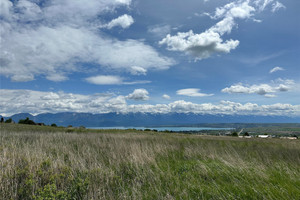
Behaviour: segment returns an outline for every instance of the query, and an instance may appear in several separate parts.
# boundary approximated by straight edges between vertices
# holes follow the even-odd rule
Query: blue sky
[[[104,0],[100,1],[60,0],[21,0],[17,1],[0,0],[1,46],[0,61],[1,67],[0,114],[6,116],[17,113],[24,112],[35,114],[47,112],[88,112],[95,113],[118,112],[142,112],[161,113],[178,112],[208,114],[239,114],[300,116],[300,57],[300,28],[299,24],[300,2],[292,0],[283,1],[271,0],[228,0],[224,1],[210,0],[155,0],[151,1],[133,0]]]

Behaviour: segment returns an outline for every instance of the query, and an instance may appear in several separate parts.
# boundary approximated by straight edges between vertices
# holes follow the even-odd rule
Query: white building
[[[271,136],[267,135],[258,135],[259,138],[269,138]]]

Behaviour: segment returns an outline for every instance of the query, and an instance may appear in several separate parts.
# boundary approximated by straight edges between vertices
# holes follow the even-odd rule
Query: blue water
[[[234,128],[220,128],[202,127],[125,127],[119,126],[121,127],[88,127],[86,128],[93,129],[117,129],[121,130],[132,129],[143,130],[148,129],[160,131],[172,131],[176,132],[185,131],[194,131],[211,130],[231,130]]]

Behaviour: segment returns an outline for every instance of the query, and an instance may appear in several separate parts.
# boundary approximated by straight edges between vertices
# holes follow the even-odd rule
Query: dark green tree
[[[10,118],[6,120],[5,123],[12,123],[12,119]]]
[[[234,132],[230,135],[237,137],[238,135],[238,133],[236,132]]]
[[[36,124],[32,119],[31,121],[28,117],[25,119],[20,119],[18,123],[20,124],[24,124],[35,125]]]
[[[246,132],[245,131],[244,136],[250,136],[248,132]]]

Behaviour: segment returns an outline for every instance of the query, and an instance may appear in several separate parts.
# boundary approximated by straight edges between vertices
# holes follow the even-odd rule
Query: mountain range
[[[113,113],[97,114],[85,113],[65,112],[60,113],[47,113],[39,114],[34,116],[28,113],[21,113],[13,115],[9,117],[5,117],[5,119],[11,118],[17,123],[20,119],[28,118],[38,123],[44,123],[48,125],[55,123],[59,126],[66,126],[70,125],[75,126],[98,127],[131,126],[188,126],[192,125],[194,126],[199,125],[203,126],[206,124],[210,124],[225,123],[225,124],[232,123],[300,123],[300,116],[296,117],[278,116],[267,116],[245,115],[205,115],[190,113],[173,113],[163,114],[141,113]]]

